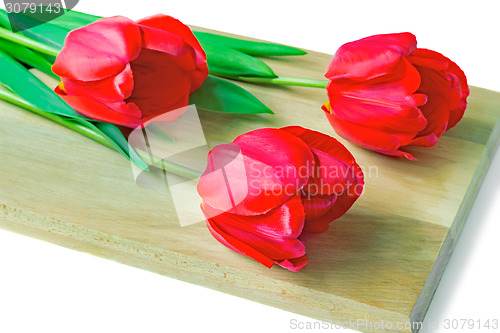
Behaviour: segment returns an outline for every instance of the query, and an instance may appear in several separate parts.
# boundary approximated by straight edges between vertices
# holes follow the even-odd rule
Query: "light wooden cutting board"
[[[364,193],[352,209],[322,234],[308,236],[305,240],[309,264],[299,272],[293,273],[276,266],[268,269],[251,259],[229,250],[214,239],[203,223],[180,228],[168,191],[141,188],[135,184],[129,162],[117,153],[58,125],[28,112],[0,102],[0,227],[5,229],[235,295],[329,322],[340,322],[361,319],[374,323],[390,321],[395,326],[389,331],[406,332],[410,329],[397,329],[395,324],[422,321],[499,140],[500,93],[472,87],[466,116],[456,127],[446,133],[434,148],[410,148],[419,161],[389,158],[357,147],[340,139],[354,155],[366,173],[366,187]],[[232,141],[238,135],[257,128],[299,125],[337,137],[319,107],[327,100],[323,89],[241,84],[275,111],[275,115],[240,116],[201,112],[201,120],[209,143]],[[264,59],[279,75],[321,78],[331,56],[311,52],[308,56]],[[358,327],[362,331],[383,331]]]

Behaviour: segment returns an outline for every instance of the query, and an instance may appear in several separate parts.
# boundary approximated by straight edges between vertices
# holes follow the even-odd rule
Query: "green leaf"
[[[30,12],[25,13],[24,15],[32,18],[38,21],[45,23],[49,23],[53,25],[57,26],[68,31],[80,28],[91,23],[92,23],[101,18],[101,17],[83,13],[71,10],[67,10],[63,15],[53,18],[53,14],[47,11],[42,12],[47,14],[45,16],[38,12],[32,15]]]
[[[22,29],[32,26],[30,29],[22,30],[19,32],[23,35],[34,40],[46,45],[60,50],[64,44],[64,41],[69,31],[48,23],[40,24],[40,22],[31,17],[21,14],[17,14],[12,17],[13,28]],[[6,11],[0,12],[0,16],[7,16]]]
[[[5,10],[1,9],[0,10],[0,26],[5,27],[3,28],[10,29],[11,27],[10,22],[7,14]]]
[[[17,21],[27,27],[26,23],[36,23],[33,21],[44,24],[51,24],[53,25],[69,31],[72,30],[77,29],[94,22],[102,17],[83,13],[72,10],[69,10],[59,17],[51,18],[55,15],[47,11],[32,13],[28,12],[24,13],[16,13],[13,17],[14,21]],[[7,28],[11,26],[8,14],[4,9],[0,9],[0,24]]]
[[[0,81],[23,99],[30,103],[36,107],[49,112],[60,115],[77,118],[84,118],[80,115],[48,87],[41,81],[24,67],[2,50],[0,50],[0,77]]]
[[[250,55],[265,56],[282,56],[303,55],[308,53],[304,51],[293,47],[274,43],[249,41],[237,38],[223,36],[216,34],[206,32],[192,31],[202,44],[203,43],[219,46],[224,46]],[[49,21],[40,13],[30,14],[29,12],[22,15],[28,20],[35,20],[41,22],[45,22],[58,27],[69,31],[80,28],[96,21],[102,17],[71,10],[62,15]],[[10,26],[9,21],[6,14],[3,20],[6,24],[6,27]],[[0,14],[0,25],[2,18]],[[1,12],[5,13],[5,11],[0,9]]]
[[[277,77],[270,67],[261,60],[230,48],[223,46],[218,46],[206,43],[203,43],[202,46],[206,53],[207,57],[208,66],[210,73],[214,75],[231,76],[252,76]]]
[[[19,98],[15,99],[11,96],[9,101],[14,104],[20,105],[21,101],[30,106],[29,110],[39,110],[52,115],[49,119],[57,121],[65,126],[71,122],[64,122],[54,116],[59,116],[70,118],[72,123],[78,123],[101,136],[106,140],[107,144],[120,153],[131,160],[139,167],[144,169],[144,163],[133,150],[129,150],[128,143],[125,147],[126,140],[116,126],[109,124],[103,125],[99,122],[91,121],[79,114],[42,82],[14,59],[4,52],[0,50],[0,82]],[[41,115],[45,114],[37,113]]]
[[[267,113],[272,114],[273,112],[261,102],[246,90],[231,82],[220,78],[209,75],[208,77],[202,86],[190,96],[190,103],[195,104],[197,108],[211,111],[239,114],[250,114]]]
[[[202,44],[208,44],[228,47],[247,54],[259,56],[287,56],[304,55],[308,52],[293,47],[272,43],[250,41],[237,38],[228,37],[206,32],[193,31],[194,34]]]
[[[39,70],[59,80],[58,76],[52,72],[52,65],[46,58],[30,49],[15,43],[0,38],[0,49],[7,53],[12,57],[23,63]]]

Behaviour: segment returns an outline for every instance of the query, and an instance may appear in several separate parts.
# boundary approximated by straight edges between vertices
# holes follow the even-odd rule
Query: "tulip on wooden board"
[[[170,116],[168,112],[189,105],[189,96],[200,87],[207,77],[208,71],[206,56],[198,41],[188,27],[176,19],[165,15],[155,15],[135,22],[127,18],[119,16],[104,18],[69,33],[53,67],[53,71],[61,77],[62,82],[56,91],[64,100],[81,114],[88,118],[134,128],[145,124],[152,119],[164,121],[174,120],[177,116]]]
[[[263,128],[241,135],[230,144],[216,146],[209,152],[207,167],[198,184],[198,191],[202,199],[202,209],[206,217],[209,230],[217,240],[232,250],[253,258],[270,268],[275,263],[291,271],[298,271],[307,263],[305,246],[300,240],[302,232],[322,232],[327,230],[330,223],[345,214],[359,197],[364,185],[363,172],[347,149],[338,141],[324,134],[297,126],[278,129]]]
[[[463,72],[454,62],[437,52],[426,49],[417,48],[416,37],[410,33],[399,33],[372,36],[342,45],[332,58],[325,76],[329,81],[327,88],[329,100],[323,107],[326,116],[337,133],[344,138],[362,147],[385,154],[415,159],[411,154],[402,150],[406,146],[422,146],[429,147],[435,145],[445,131],[455,126],[461,119],[466,108],[469,91],[466,78]]]

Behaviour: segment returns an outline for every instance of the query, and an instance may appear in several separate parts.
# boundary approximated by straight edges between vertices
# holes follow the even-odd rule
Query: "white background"
[[[220,332],[294,332],[300,330],[291,328],[290,321],[314,322],[308,318],[116,263],[0,230],[0,332],[12,333],[23,332],[191,332],[213,330]],[[185,23],[259,38],[332,54],[344,42],[379,33],[410,31],[416,35],[420,46],[436,50],[448,56],[461,66],[472,85],[500,91],[500,49],[497,1],[342,1],[233,1],[154,1],[80,0],[77,10],[104,16],[120,14],[134,19],[160,12],[176,17]],[[427,315],[422,332],[451,332],[443,328],[444,319],[500,319],[499,261],[500,209],[500,155],[497,152]],[[429,321],[440,324],[441,329],[428,329]],[[480,332],[493,331],[482,328]]]

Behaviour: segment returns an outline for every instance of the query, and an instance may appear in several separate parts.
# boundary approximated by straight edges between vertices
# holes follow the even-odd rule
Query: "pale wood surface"
[[[309,264],[296,274],[277,267],[267,268],[226,248],[214,240],[203,223],[180,228],[167,191],[144,189],[135,184],[129,162],[117,153],[49,121],[4,103],[0,103],[0,227],[9,230],[204,286],[319,319],[335,322],[361,318],[374,322],[382,320],[395,322],[421,321],[428,306],[499,139],[500,93],[472,87],[467,111],[463,121],[443,136],[434,148],[410,148],[418,162],[389,158],[354,146],[340,139],[356,157],[367,175],[365,192],[354,207],[323,234],[308,236],[305,240]],[[257,128],[299,125],[337,137],[319,108],[326,99],[324,90],[312,88],[243,85],[275,111],[276,115],[239,116],[202,112],[201,119],[209,143],[232,141],[237,135]],[[308,56],[265,60],[281,75],[321,78],[331,56],[311,52]]]

